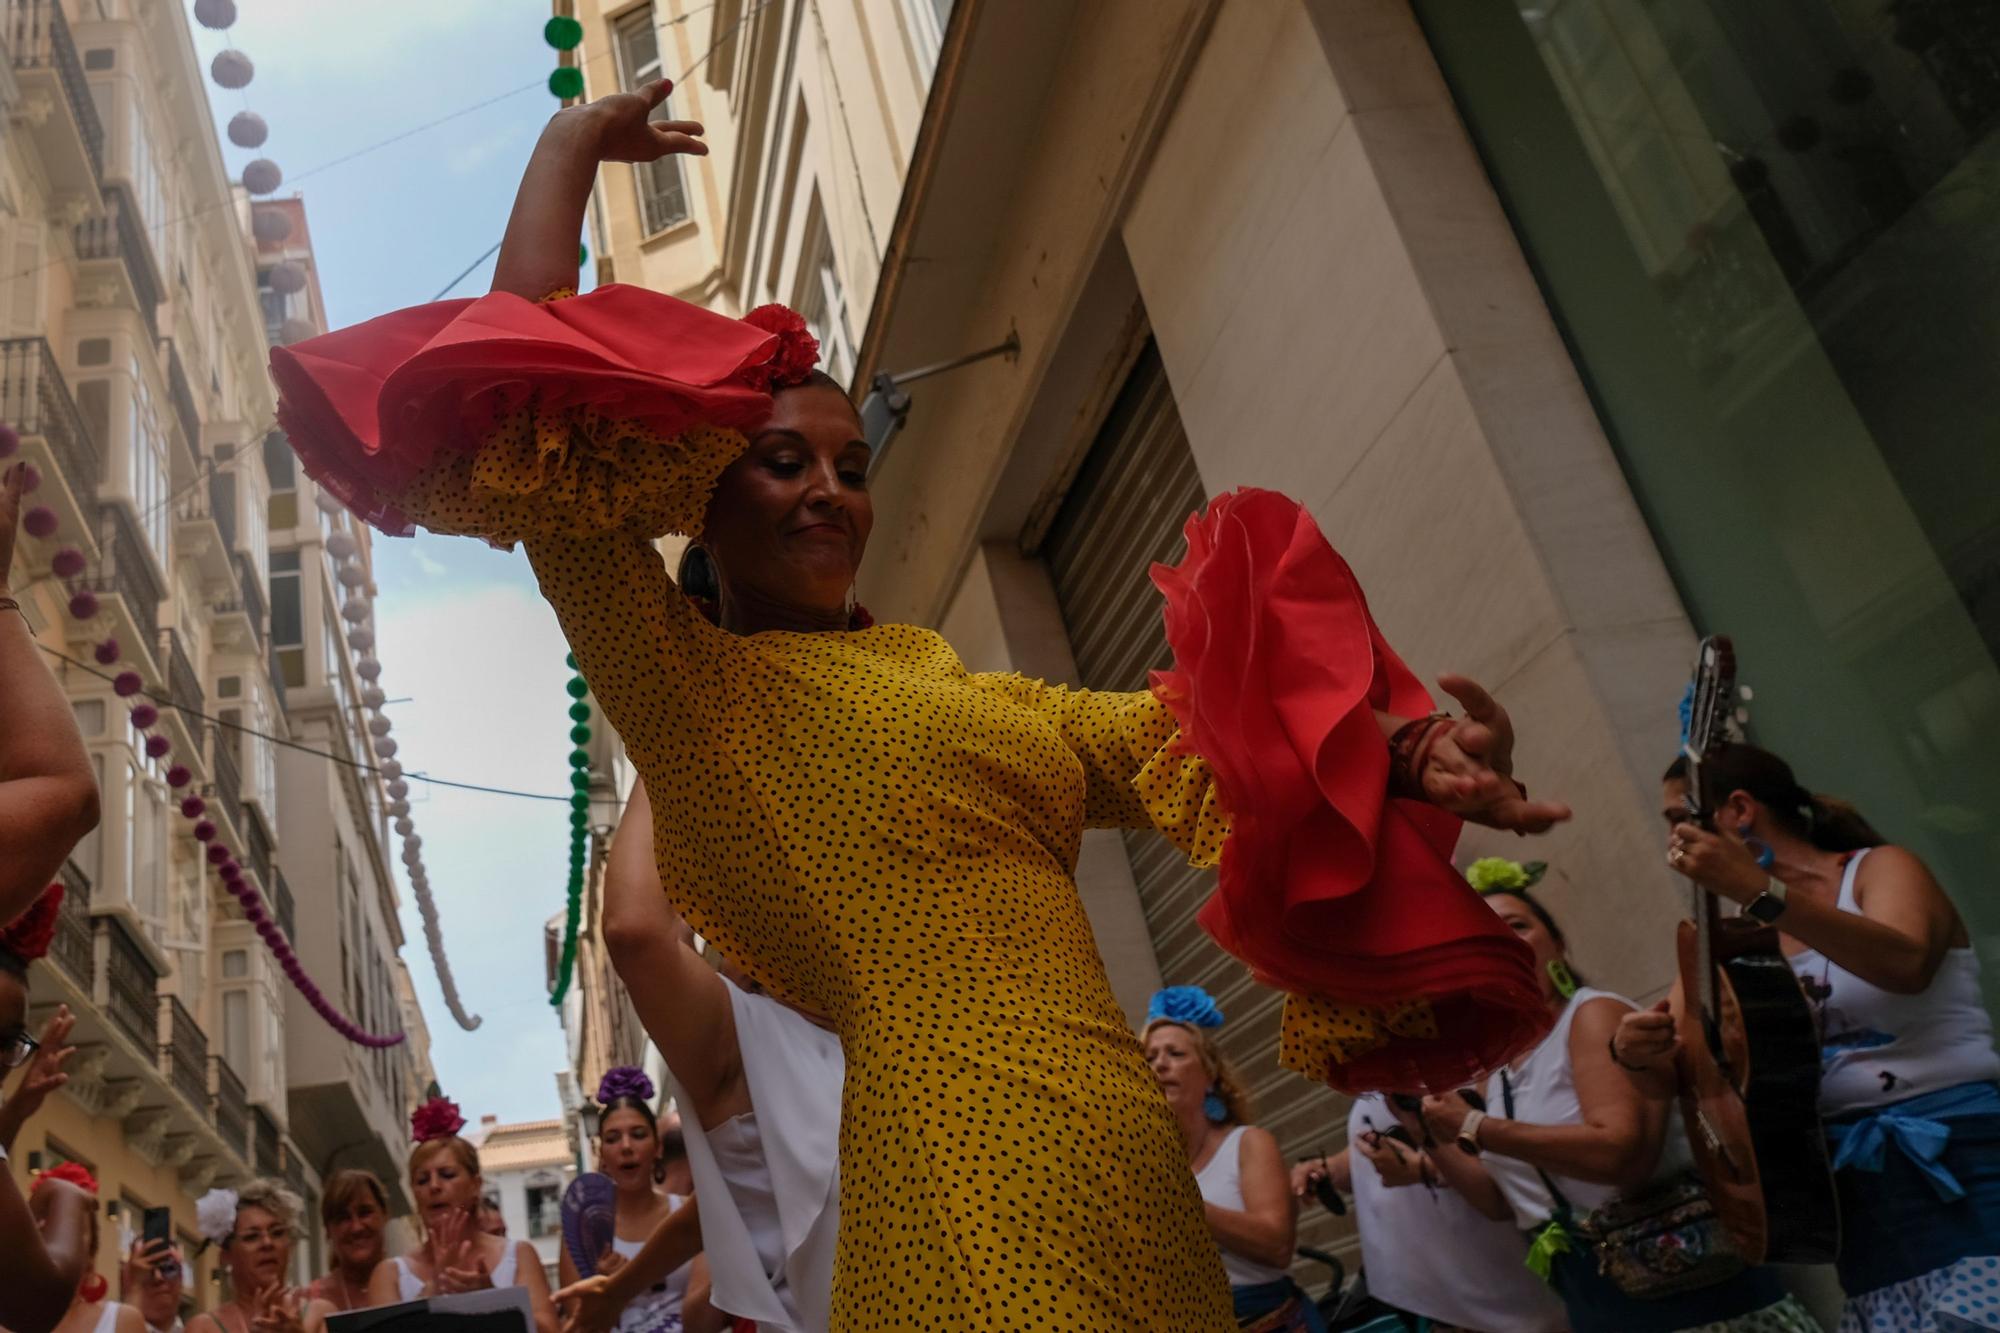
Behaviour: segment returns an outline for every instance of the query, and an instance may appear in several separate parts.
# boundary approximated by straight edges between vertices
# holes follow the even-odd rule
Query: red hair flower
[[[76,1162],[66,1161],[36,1174],[33,1189],[38,1191],[43,1183],[50,1180],[65,1181],[78,1187],[94,1197],[99,1193],[99,1183],[88,1169]]]
[[[58,883],[49,886],[27,910],[0,930],[0,950],[13,955],[25,962],[31,962],[44,956],[50,947],[55,933],[59,908],[64,892],[63,886]]]
[[[777,345],[769,360],[762,365],[747,367],[742,373],[744,378],[768,391],[804,383],[819,361],[819,344],[800,315],[786,306],[774,303],[757,307],[743,317],[743,322],[777,336]]]
[[[441,1096],[432,1098],[417,1107],[411,1116],[412,1142],[420,1144],[436,1139],[455,1136],[466,1122],[456,1103]]]

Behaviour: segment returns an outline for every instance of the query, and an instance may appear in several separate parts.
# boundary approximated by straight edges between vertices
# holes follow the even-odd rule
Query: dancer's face
[[[600,1160],[604,1171],[622,1189],[644,1189],[652,1186],[661,1148],[660,1141],[653,1122],[634,1108],[623,1107],[606,1114],[600,1125]]]
[[[702,540],[714,558],[726,595],[818,615],[836,615],[844,608],[873,524],[872,504],[866,486],[870,448],[860,437],[859,419],[845,394],[833,385],[813,383],[784,390],[775,397],[770,418],[751,432],[749,449],[722,474],[708,508]]]

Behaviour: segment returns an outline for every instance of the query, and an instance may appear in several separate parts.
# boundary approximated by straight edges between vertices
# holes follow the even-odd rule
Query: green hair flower
[[[1476,891],[1482,894],[1497,892],[1519,892],[1533,886],[1546,873],[1546,863],[1537,861],[1524,864],[1502,857],[1493,856],[1481,858],[1472,863],[1465,872],[1466,879]]]

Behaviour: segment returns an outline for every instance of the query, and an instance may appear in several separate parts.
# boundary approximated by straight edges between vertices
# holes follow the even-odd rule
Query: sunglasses
[[[13,1069],[27,1062],[39,1048],[39,1042],[22,1030],[0,1039],[0,1069]]]

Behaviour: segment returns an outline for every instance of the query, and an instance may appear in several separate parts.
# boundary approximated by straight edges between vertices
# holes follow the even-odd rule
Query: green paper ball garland
[[[559,51],[569,51],[579,45],[584,35],[582,24],[574,17],[558,15],[549,19],[543,29],[544,38],[548,45]]]
[[[571,773],[570,853],[567,886],[567,910],[562,947],[556,980],[550,996],[551,1007],[559,1007],[564,1001],[573,977],[588,851],[590,756],[586,747],[592,735],[589,725],[592,711],[585,698],[590,690],[583,676],[577,672],[566,684],[567,695],[573,700],[567,711],[573,725],[569,733],[573,747],[568,760]],[[565,661],[574,674],[578,665],[573,653]]]
[[[584,78],[581,70],[573,66],[563,66],[555,69],[548,78],[548,90],[559,99],[567,101],[579,97],[584,90]]]

